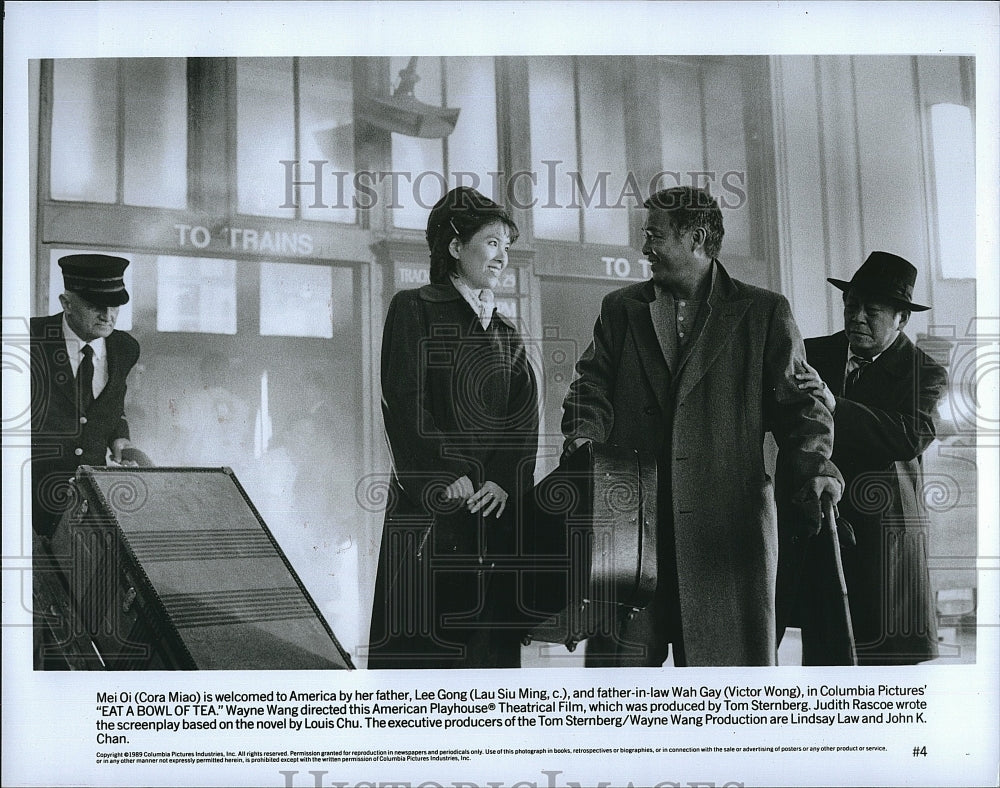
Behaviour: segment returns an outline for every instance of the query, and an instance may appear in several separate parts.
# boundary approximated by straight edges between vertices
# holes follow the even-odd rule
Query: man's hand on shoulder
[[[836,397],[814,368],[804,361],[799,371],[795,373],[798,389],[817,395],[831,413],[835,413],[836,407]]]

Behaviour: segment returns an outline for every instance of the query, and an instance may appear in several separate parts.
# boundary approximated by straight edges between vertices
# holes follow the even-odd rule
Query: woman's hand
[[[445,500],[463,499],[467,500],[471,498],[475,491],[472,483],[468,476],[464,475],[447,486],[444,493]]]
[[[494,482],[487,480],[477,492],[467,499],[467,503],[470,513],[476,513],[485,506],[482,516],[487,516],[495,510],[497,519],[501,516],[506,506],[508,494],[504,489]]]
[[[798,388],[801,390],[806,390],[819,396],[831,414],[835,412],[836,406],[836,398],[833,393],[822,379],[816,370],[807,363],[803,365],[803,371],[796,373],[795,376],[798,382]]]

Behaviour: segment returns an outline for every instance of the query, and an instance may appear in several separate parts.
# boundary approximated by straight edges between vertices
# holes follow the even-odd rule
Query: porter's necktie
[[[77,381],[81,413],[86,413],[93,401],[93,386],[94,370],[93,357],[94,351],[92,345],[84,344],[81,349],[83,357],[79,365],[77,373]]]

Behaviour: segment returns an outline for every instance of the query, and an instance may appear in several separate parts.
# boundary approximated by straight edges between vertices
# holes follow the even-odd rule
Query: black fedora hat
[[[863,294],[883,298],[910,311],[926,311],[932,307],[913,303],[911,299],[918,270],[910,262],[899,256],[883,251],[874,251],[868,257],[849,282],[828,277],[828,282],[844,292],[853,289]]]
[[[62,270],[65,290],[76,294],[85,300],[97,306],[119,306],[129,302],[129,295],[124,285],[123,274],[130,261],[124,258],[101,254],[75,254],[61,257],[57,262]]]

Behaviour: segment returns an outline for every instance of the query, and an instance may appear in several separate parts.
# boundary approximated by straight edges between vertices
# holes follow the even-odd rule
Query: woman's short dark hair
[[[504,208],[470,187],[463,186],[450,190],[435,204],[429,215],[426,234],[431,259],[430,278],[431,283],[447,283],[449,276],[457,270],[457,261],[449,251],[450,242],[457,237],[462,244],[468,242],[481,228],[496,223],[502,223],[509,232],[511,244],[517,239],[519,232],[515,223]]]

